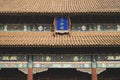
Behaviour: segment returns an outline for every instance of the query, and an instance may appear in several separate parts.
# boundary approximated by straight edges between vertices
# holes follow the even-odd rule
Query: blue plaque
[[[68,30],[68,18],[66,17],[57,17],[56,20],[56,30],[59,31],[64,31]]]

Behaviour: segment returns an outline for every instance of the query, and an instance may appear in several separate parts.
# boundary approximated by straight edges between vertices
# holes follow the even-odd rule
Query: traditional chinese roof
[[[53,32],[0,32],[0,47],[24,47],[22,46],[27,47],[116,47],[120,46],[120,32],[71,32],[69,36],[68,34],[66,35],[57,35],[57,33],[54,37]]]
[[[50,14],[51,13],[71,13],[75,14],[80,13],[98,12],[120,12],[120,0],[0,0],[0,13],[44,13],[42,14],[46,13]]]

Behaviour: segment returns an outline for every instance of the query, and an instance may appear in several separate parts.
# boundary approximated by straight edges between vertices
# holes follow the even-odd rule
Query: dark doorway
[[[16,68],[2,68],[0,71],[0,80],[27,80],[27,75],[26,75],[20,71]]]
[[[34,76],[34,80],[91,80],[91,75],[89,74],[77,71],[75,70],[77,69],[67,69],[60,68],[56,69],[48,69],[48,71],[43,72],[35,74]]]
[[[98,75],[99,80],[120,80],[120,68],[107,68],[109,69],[105,69],[107,70]]]

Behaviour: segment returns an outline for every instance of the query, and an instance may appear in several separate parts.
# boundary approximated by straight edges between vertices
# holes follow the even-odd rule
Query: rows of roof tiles
[[[85,46],[120,46],[120,32],[71,32],[70,35],[64,34],[66,35],[61,35],[57,34],[54,36],[52,32],[0,32],[0,46],[9,46],[7,47],[12,46],[30,46],[28,47],[37,46],[41,47],[44,46],[49,46],[54,47],[54,46],[58,47],[62,46],[63,47],[69,47],[69,46],[73,47],[80,46],[78,47]]]
[[[0,0],[0,12],[33,12],[48,13],[69,13],[84,12],[120,12],[120,0],[11,0],[13,1],[9,0]]]

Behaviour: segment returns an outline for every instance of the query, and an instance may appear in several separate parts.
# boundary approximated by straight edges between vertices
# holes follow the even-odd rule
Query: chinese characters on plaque
[[[56,31],[63,32],[68,32],[68,18],[66,17],[57,17],[56,20]]]

